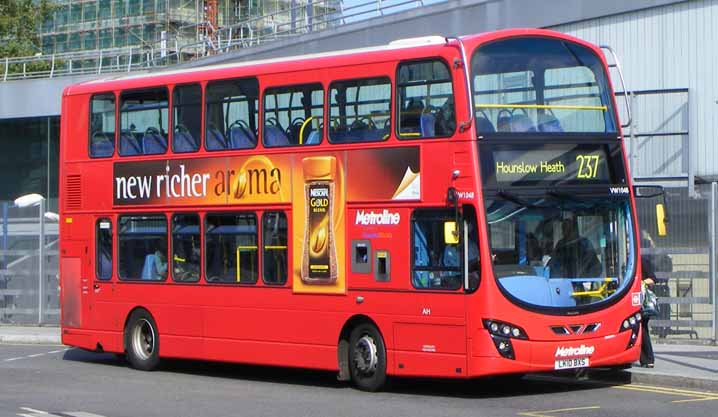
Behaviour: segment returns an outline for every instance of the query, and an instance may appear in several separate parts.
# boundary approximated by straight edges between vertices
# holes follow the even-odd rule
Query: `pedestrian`
[[[648,324],[651,316],[656,314],[656,305],[654,304],[646,308],[646,301],[649,300],[649,293],[655,282],[655,273],[651,260],[646,256],[641,256],[641,267],[643,275],[642,284],[643,299],[644,300],[641,317],[642,335],[642,341],[640,357],[640,366],[648,368],[654,368],[655,359],[649,332],[649,328]],[[650,302],[655,303],[655,295]]]

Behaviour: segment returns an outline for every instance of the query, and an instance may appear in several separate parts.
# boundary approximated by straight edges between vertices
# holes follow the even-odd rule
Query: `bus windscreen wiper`
[[[506,200],[510,201],[522,207],[535,207],[535,205],[524,200],[512,193],[505,191],[500,191],[496,194]]]
[[[565,200],[570,200],[576,202],[581,202],[583,201],[579,199],[574,196],[574,195],[569,193],[552,190],[547,192],[546,191],[545,195],[556,198],[556,199]]]

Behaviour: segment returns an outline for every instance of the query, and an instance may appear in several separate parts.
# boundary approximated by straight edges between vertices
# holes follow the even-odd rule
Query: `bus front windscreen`
[[[634,241],[628,193],[617,196],[554,191],[532,192],[496,191],[486,193],[486,206],[494,273],[503,291],[510,298],[533,307],[574,309],[599,303],[615,298],[628,286],[635,269]]]
[[[541,37],[519,37],[495,41],[481,46],[474,52],[471,65],[477,135],[482,136],[493,133],[548,134],[575,133],[613,133],[617,131],[610,90],[602,61],[592,50],[582,45],[565,40]]]

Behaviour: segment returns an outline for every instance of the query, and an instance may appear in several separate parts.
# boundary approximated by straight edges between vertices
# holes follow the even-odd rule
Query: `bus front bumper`
[[[634,344],[629,347],[631,331],[609,334],[602,337],[545,341],[510,339],[511,347],[509,354],[501,354],[495,341],[486,329],[480,329],[471,342],[471,353],[469,368],[469,377],[513,373],[522,373],[543,372],[570,369],[613,367],[632,363],[638,360],[640,353],[640,331]]]

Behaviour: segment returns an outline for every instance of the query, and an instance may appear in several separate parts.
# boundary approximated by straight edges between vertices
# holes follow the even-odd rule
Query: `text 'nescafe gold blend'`
[[[302,163],[305,186],[305,208],[306,216],[301,277],[304,282],[315,284],[330,284],[335,282],[337,278],[337,266],[333,219],[335,188],[336,158],[331,156],[309,157],[303,159]]]

